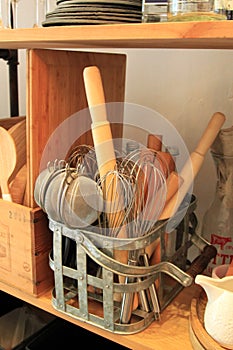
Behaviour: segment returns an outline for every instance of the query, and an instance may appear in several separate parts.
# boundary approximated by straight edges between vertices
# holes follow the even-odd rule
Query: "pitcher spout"
[[[224,292],[229,292],[233,294],[233,276],[225,277],[220,279],[216,279],[208,276],[202,275],[197,275],[195,279],[195,283],[200,285],[205,291],[207,295],[209,301],[211,302],[217,299]]]

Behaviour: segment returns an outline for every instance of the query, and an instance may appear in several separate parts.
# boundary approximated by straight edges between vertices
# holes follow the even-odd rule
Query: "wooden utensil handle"
[[[107,119],[107,115],[105,105],[105,98],[101,75],[98,67],[94,66],[90,66],[85,68],[83,72],[84,82],[88,104],[90,110],[92,121],[92,133],[100,176],[104,176],[108,171],[114,170],[116,163],[115,154],[112,139],[112,135],[110,125]]]
[[[201,253],[192,263],[190,267],[187,271],[188,274],[194,278],[197,276],[195,275],[201,274],[205,269],[208,265],[211,260],[215,257],[217,253],[217,248],[212,245],[206,245],[202,252]]]
[[[98,67],[94,66],[89,66],[91,67],[86,67],[83,72],[86,95],[91,114],[92,121],[94,124],[100,122],[107,121],[107,116],[105,104],[105,98],[104,89],[103,87],[101,75],[99,70]]]
[[[164,209],[159,219],[165,219],[169,218],[174,214],[184,198],[188,191],[193,181],[200,169],[203,163],[205,155],[212,144],[225,121],[225,115],[217,111],[212,117],[207,126],[195,150],[191,153],[190,158],[185,164],[180,174],[181,178],[183,179],[183,183],[179,189],[176,193],[167,204]]]
[[[147,140],[147,148],[152,149],[156,151],[161,151],[162,149],[162,135],[149,134]]]
[[[220,112],[215,112],[217,113],[214,113],[207,126],[195,150],[195,152],[205,156],[205,155],[215,139],[226,119],[224,114]]]
[[[105,105],[105,97],[101,75],[99,69],[95,65],[90,67],[86,67],[83,72],[84,82],[88,104],[90,110],[92,121],[92,134],[97,160],[98,167],[101,177],[105,176],[110,171],[114,171],[116,164],[115,153],[112,139],[112,135],[110,125],[107,119],[107,115]],[[114,181],[114,174],[107,177],[107,182],[103,191],[104,199],[110,202],[114,200],[119,202],[123,201],[123,196],[121,193],[117,193],[117,198],[108,198],[108,194],[114,193],[114,186],[116,186],[116,181]],[[114,250],[114,257],[116,260],[127,264],[128,258],[128,252],[126,251]],[[108,220],[111,227],[114,227],[115,220],[114,216],[118,215],[121,220],[117,222],[123,222],[124,214],[124,210],[114,214],[108,213]],[[126,234],[124,226],[123,226],[118,236],[125,238]],[[119,276],[120,282],[124,283],[125,277]],[[113,191],[110,190],[106,191],[109,187],[109,183],[113,187]]]

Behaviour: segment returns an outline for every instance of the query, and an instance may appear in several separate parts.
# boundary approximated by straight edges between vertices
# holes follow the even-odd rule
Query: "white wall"
[[[123,52],[127,54],[126,101],[148,107],[158,112],[173,124],[184,140],[190,152],[194,149],[204,129],[213,113],[217,111],[223,112],[227,118],[226,126],[232,125],[233,121],[232,105],[233,93],[233,51],[228,50],[156,49],[157,50],[145,49],[141,50],[131,49],[127,50],[113,50],[117,52]],[[215,169],[210,154],[208,153],[202,168],[195,181],[194,192],[198,200],[197,215],[201,224],[203,213],[211,202],[215,186]],[[4,61],[0,61],[1,93],[0,118],[9,115],[8,85],[7,67]],[[25,50],[19,50],[19,71],[20,115],[25,114],[26,75],[25,70]],[[23,0],[24,8],[19,9],[19,27],[30,26],[31,18],[28,14],[33,13],[31,0]]]

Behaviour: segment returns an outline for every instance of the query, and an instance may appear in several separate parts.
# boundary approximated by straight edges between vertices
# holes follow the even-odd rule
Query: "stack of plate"
[[[53,11],[46,14],[46,18],[42,25],[45,26],[79,25],[86,24],[103,24],[126,23],[130,23],[141,22],[142,10],[142,0],[114,0],[108,1],[104,0],[100,1],[86,0],[87,1],[67,0],[56,0],[57,7]]]

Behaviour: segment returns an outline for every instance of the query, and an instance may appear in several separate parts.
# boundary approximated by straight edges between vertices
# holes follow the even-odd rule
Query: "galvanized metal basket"
[[[50,257],[50,266],[54,272],[55,284],[52,300],[54,308],[70,316],[114,333],[125,334],[131,334],[141,331],[147,327],[154,321],[159,319],[160,312],[166,307],[182,288],[192,284],[194,275],[204,270],[211,258],[216,254],[215,249],[195,233],[197,221],[194,211],[196,207],[196,200],[194,195],[188,208],[184,208],[186,214],[171,235],[166,233],[167,221],[159,221],[148,235],[137,238],[124,239],[102,236],[90,230],[71,229],[60,223],[49,220],[50,228],[53,232],[53,250]],[[144,262],[139,267],[132,264],[123,264],[113,258],[113,250],[126,250],[130,253],[137,251]],[[155,241],[159,242],[161,261],[154,265],[150,266],[145,253],[148,246]],[[194,243],[203,253],[189,265],[188,258],[188,250]],[[129,322],[122,321],[122,311],[127,311],[129,318]],[[118,276],[125,276],[125,283],[119,283]],[[136,299],[138,295],[138,304],[133,308],[133,304]],[[123,303],[126,299],[130,303],[130,307]],[[176,242],[172,250],[170,246],[172,241]]]

